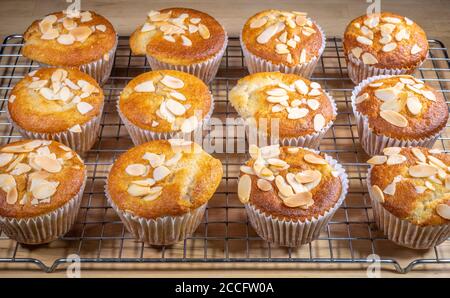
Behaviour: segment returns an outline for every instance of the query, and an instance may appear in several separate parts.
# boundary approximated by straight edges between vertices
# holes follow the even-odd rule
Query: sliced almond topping
[[[315,156],[317,155],[309,154],[305,154],[304,156],[304,160],[309,163],[314,164],[325,165],[327,164],[326,160],[321,157]]]
[[[128,194],[138,197],[143,196],[149,194],[150,190],[150,187],[148,186],[142,186],[138,184],[137,184],[134,183],[130,184],[127,190]]]
[[[79,102],[77,105],[77,110],[83,115],[89,112],[93,109],[93,106],[90,104],[86,102]]]
[[[299,152],[299,148],[297,147],[289,147],[288,149],[287,147],[287,152],[293,154],[295,154]]]
[[[401,41],[404,39],[409,39],[409,32],[404,28],[402,29],[400,29],[395,35],[395,37],[396,41],[400,42]]]
[[[196,24],[200,23],[201,19],[199,18],[191,18],[190,21],[192,24]]]
[[[410,112],[414,115],[418,115],[421,111],[422,109],[422,105],[420,101],[417,97],[413,96],[407,98],[407,107]]]
[[[188,26],[188,30],[190,34],[192,34],[198,31],[198,27],[194,25],[189,24]]]
[[[281,88],[274,88],[276,89],[267,90],[266,93],[267,94],[271,96],[286,96],[287,94],[286,90]]]
[[[436,213],[441,217],[445,219],[450,220],[450,206],[446,204],[438,204],[436,207]]]
[[[204,39],[208,39],[210,38],[210,34],[209,30],[205,25],[201,24],[199,24],[198,27],[199,31],[198,29],[200,36]]]
[[[54,95],[53,91],[49,88],[44,87],[39,90],[40,95],[42,95],[45,99],[50,100],[54,99],[55,93]]]
[[[400,127],[406,127],[408,126],[408,122],[406,118],[398,112],[390,110],[382,110],[384,111],[380,111],[380,116],[386,121],[395,126]]]
[[[357,59],[359,59],[362,53],[362,48],[358,47],[356,47],[352,49],[351,52]]]
[[[13,103],[15,101],[16,97],[15,95],[11,95],[8,100],[9,103]]]
[[[323,115],[321,114],[316,114],[314,117],[313,123],[314,127],[314,130],[318,132],[322,130],[325,125],[325,121],[326,121]]]
[[[154,24],[146,23],[144,23],[144,24],[141,29],[141,32],[146,32],[151,31],[157,28],[156,27]]]
[[[300,52],[299,63],[305,63],[306,61],[306,49],[302,49],[301,54]]]
[[[294,82],[295,90],[296,88],[297,92],[303,95],[306,95],[308,93],[309,89],[305,82],[302,80],[298,80]]]
[[[254,159],[256,159],[260,158],[261,154],[260,150],[255,144],[251,144],[249,147],[249,152],[250,156]]]
[[[196,116],[192,116],[186,119],[185,119],[181,126],[181,131],[184,133],[189,133],[193,131],[198,127],[199,123],[199,121]]]
[[[295,23],[299,26],[303,27],[307,23],[307,19],[306,16],[302,15],[297,15],[295,18]]]
[[[411,167],[408,169],[408,173],[413,177],[420,178],[430,177],[431,176],[437,174],[438,171],[436,167],[429,165],[423,164],[419,164],[421,165],[415,165]]]
[[[176,165],[182,157],[182,153],[180,152],[176,152],[173,157],[167,160],[164,164],[168,167],[170,167]]]
[[[421,92],[427,99],[432,101],[436,101],[436,97],[434,93],[431,91],[427,91],[425,90]]]
[[[166,167],[164,166],[160,166],[156,168],[155,168],[153,172],[153,178],[156,180],[154,181],[159,181],[163,179],[170,174],[170,170]]]
[[[15,187],[11,187],[13,188],[8,189],[6,199],[7,204],[15,204],[17,202],[18,196],[17,188]]]
[[[378,61],[375,56],[374,56],[370,53],[363,53],[362,56],[362,60],[364,64],[368,65],[372,65],[378,63]]]
[[[78,124],[74,125],[73,127],[69,128],[69,131],[76,133],[81,133],[82,131],[81,126]]]
[[[23,163],[18,163],[15,167],[10,173],[12,175],[21,175],[30,171],[31,171],[32,168],[27,164]]]
[[[70,31],[70,35],[72,35],[75,39],[75,40],[83,43],[84,41],[88,39],[88,37],[92,34],[92,30],[89,27],[85,26],[80,26]]]
[[[47,156],[43,156],[39,155],[33,159],[35,164],[36,164],[41,168],[51,173],[57,173],[61,171],[62,167],[59,161],[51,158]]]
[[[258,179],[257,181],[257,185],[259,189],[265,192],[272,190],[272,186],[271,183],[264,179]]]
[[[255,173],[253,169],[254,168],[252,168],[248,166],[244,165],[240,167],[240,171],[246,174],[253,175],[255,175]]]
[[[192,41],[187,37],[183,35],[181,35],[182,43],[183,46],[188,46],[188,47],[192,46]]]
[[[374,93],[377,98],[384,101],[388,101],[392,100],[397,99],[399,94],[399,90],[395,88],[391,87],[390,88],[380,89],[375,90],[375,92]]]
[[[371,192],[374,199],[381,203],[384,203],[384,195],[382,191],[377,185],[373,185],[371,188]]]
[[[141,176],[145,175],[147,171],[147,167],[145,165],[141,164],[131,164],[126,167],[125,171],[128,175],[133,176]]]
[[[300,172],[295,175],[295,180],[299,183],[309,183],[318,180],[319,178],[320,180],[322,175],[320,171],[314,170],[307,170]]]
[[[314,204],[314,199],[313,201],[311,192],[307,191],[308,192],[301,192],[287,198],[283,199],[283,203],[287,206],[291,208],[299,207],[303,207],[308,208]]]
[[[373,41],[370,39],[364,36],[361,35],[356,37],[358,38],[356,39],[359,43],[370,46],[373,44]]]
[[[390,35],[385,35],[381,38],[380,38],[379,42],[382,44],[386,45],[390,43],[392,40],[392,36]]]
[[[276,167],[280,167],[283,168],[287,166],[288,164],[283,160],[276,158],[270,158],[266,161],[271,165],[272,165]]]
[[[239,178],[238,187],[238,196],[240,200],[243,204],[246,204],[249,200],[251,192],[251,187],[252,181],[250,176],[245,174]]]
[[[313,110],[317,110],[320,106],[320,105],[319,101],[318,101],[314,99],[309,99],[308,101],[307,99],[307,104],[309,108]]]
[[[283,196],[288,197],[289,197],[295,194],[294,193],[292,187],[286,183],[285,179],[281,176],[279,174],[275,179],[275,183],[279,191]]]
[[[167,41],[174,43],[176,41],[174,37],[170,35],[164,35],[163,38],[164,39]]]
[[[431,163],[445,170],[447,169],[447,165],[439,159],[431,155],[428,155],[428,158]]]
[[[61,34],[63,35],[59,35],[58,39],[57,37],[57,42],[63,45],[70,45],[74,43],[75,41],[75,37],[70,34]]]
[[[300,108],[296,107],[291,109],[288,115],[288,119],[299,119],[305,117],[309,112],[309,110],[305,108]]]
[[[391,156],[390,154],[387,160],[387,164],[389,165],[393,165],[400,164],[406,161],[407,159],[404,155],[398,154],[392,154]]]
[[[85,11],[80,13],[80,18],[81,16],[80,20],[82,23],[91,21],[92,19],[92,15],[89,11]]]
[[[250,24],[250,28],[257,28],[261,27],[267,23],[267,18],[263,17],[264,18],[260,18],[253,20]]]
[[[318,89],[311,89],[311,90],[308,94],[308,96],[318,96],[322,94],[322,92]]]
[[[381,155],[375,155],[366,162],[372,165],[379,165],[384,164],[387,160],[388,159],[387,156]]]
[[[410,53],[413,55],[420,53],[423,50],[416,44],[415,43],[411,49]]]
[[[257,37],[256,41],[261,44],[266,44],[276,33],[281,31],[284,30],[284,23],[279,23],[271,25],[264,29],[264,31]]]
[[[397,183],[393,182],[389,184],[388,184],[384,190],[383,189],[383,193],[384,193],[388,195],[394,195],[396,190],[396,184]]]
[[[152,201],[158,198],[159,198],[162,193],[162,191],[158,189],[162,189],[162,187],[155,187],[151,189],[152,192],[154,188],[155,189],[154,193],[149,193],[151,194],[145,195],[142,199],[145,201]],[[158,190],[160,191],[155,191]]]
[[[418,148],[412,148],[412,150],[411,150],[413,154],[418,160],[422,162],[426,162],[426,158],[422,151]]]
[[[163,154],[157,154],[149,152],[146,152],[143,156],[142,158],[149,161],[150,164],[152,168],[155,168],[163,164],[165,160],[165,155]]]
[[[51,28],[45,32],[41,37],[42,40],[51,40],[55,39],[59,37],[59,31],[55,28]]]
[[[6,166],[10,161],[11,163],[11,161],[14,156],[14,154],[10,153],[0,153],[0,167]]]
[[[399,147],[387,147],[383,149],[383,153],[388,156],[391,155],[395,154],[399,154],[401,152],[401,148]]]
[[[393,43],[389,43],[383,46],[382,51],[385,52],[390,52],[396,49],[397,47],[397,45],[394,41]]]
[[[101,24],[99,25],[97,25],[95,26],[96,30],[103,32],[105,32],[107,28],[106,27],[105,25]]]
[[[180,103],[179,102],[172,99],[168,99],[166,103],[166,106],[168,110],[172,113],[177,116],[183,115],[186,111],[186,108]]]
[[[149,80],[150,81],[146,81],[139,84],[134,87],[134,91],[139,92],[153,92],[155,91],[155,87],[154,86],[153,81]]]
[[[367,99],[369,98],[369,94],[367,93],[363,93],[363,94],[359,96],[355,99],[355,103],[357,104],[361,103]]]
[[[184,83],[182,80],[172,76],[168,75],[164,75],[160,82],[166,86],[167,87],[174,89],[179,89],[184,87]]]

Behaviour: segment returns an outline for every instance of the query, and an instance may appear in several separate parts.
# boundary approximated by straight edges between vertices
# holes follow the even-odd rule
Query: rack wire
[[[118,217],[106,201],[103,190],[109,168],[118,155],[132,147],[132,142],[115,110],[115,103],[121,90],[133,77],[150,69],[145,58],[131,55],[127,36],[120,36],[112,76],[103,87],[105,95],[105,107],[98,141],[92,149],[83,156],[88,168],[88,180],[78,217],[72,230],[62,238],[52,243],[38,246],[26,246],[9,239],[0,231],[0,269],[22,266],[36,267],[46,272],[51,272],[68,266],[72,260],[69,256],[77,254],[81,263],[94,263],[96,268],[112,263],[114,268],[127,263],[141,264],[146,263],[160,264],[175,263],[170,268],[177,268],[184,263],[201,263],[206,266],[239,268],[243,264],[264,264],[263,268],[279,268],[275,263],[301,268],[305,263],[314,268],[342,269],[349,268],[365,270],[377,259],[382,268],[402,273],[421,267],[448,270],[445,264],[450,264],[450,240],[428,251],[417,251],[397,246],[385,238],[375,226],[366,187],[367,157],[360,145],[350,103],[351,92],[354,86],[348,77],[340,38],[328,38],[325,51],[311,79],[318,82],[336,99],[339,112],[335,123],[321,143],[320,150],[339,160],[348,171],[350,182],[350,190],[345,202],[315,242],[298,248],[282,248],[260,239],[250,226],[243,207],[238,201],[236,193],[239,167],[249,156],[245,153],[214,153],[223,163],[224,175],[219,188],[209,203],[203,221],[194,235],[175,245],[160,248],[148,247],[134,239],[126,230]],[[6,102],[11,89],[24,75],[39,66],[20,55],[23,42],[21,34],[6,37],[0,49],[0,144],[4,144],[21,138],[5,117]],[[239,117],[228,101],[228,93],[239,78],[247,74],[238,38],[231,38],[217,77],[210,85],[216,104],[213,116],[222,119]],[[429,40],[430,48],[429,57],[415,75],[436,88],[441,90],[448,104],[450,73],[450,61],[445,46],[439,40]],[[224,133],[222,150],[231,139],[231,145],[236,146],[245,141],[233,133],[237,125],[224,123],[215,125],[214,129],[222,129]],[[449,152],[448,126],[435,146]],[[216,147],[220,140],[216,139]]]

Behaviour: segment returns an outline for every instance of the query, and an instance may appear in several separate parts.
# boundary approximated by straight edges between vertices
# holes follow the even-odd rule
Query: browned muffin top
[[[86,176],[84,163],[74,151],[58,142],[45,140],[23,140],[6,145],[0,148],[0,216],[14,218],[30,218],[51,212],[62,206],[78,194],[85,180]]]
[[[22,128],[28,131],[42,133],[56,133],[69,130],[76,133],[81,132],[81,126],[101,113],[104,101],[103,91],[98,84],[93,78],[77,69],[73,68],[42,68],[28,74],[21,80],[17,84],[13,89],[8,104],[8,111],[13,121]]]
[[[411,76],[405,75],[399,75],[375,80],[363,87],[355,99],[356,110],[368,118],[369,126],[376,134],[383,135],[399,139],[418,139],[430,137],[436,134],[445,127],[448,119],[448,109],[442,94],[430,86],[419,80]]]
[[[300,76],[292,74],[286,74],[278,72],[265,72],[249,75],[240,79],[235,87],[231,90],[229,98],[230,102],[240,115],[248,121],[256,121],[255,125],[261,130],[266,130],[271,136],[276,134],[271,132],[272,124],[272,120],[279,121],[279,129],[278,133],[280,137],[297,137],[319,132],[332,121],[336,118],[331,100],[318,83],[310,81]]]
[[[133,148],[120,156],[114,163],[108,178],[107,191],[115,205],[121,210],[143,218],[152,219],[165,216],[177,216],[182,215],[203,205],[212,197],[222,178],[222,166],[220,161],[203,151],[199,145],[188,141],[177,139],[161,140],[148,142]]]
[[[343,190],[342,183],[338,173],[324,158],[322,154],[317,154],[307,149],[296,147],[280,147],[275,145],[259,148],[251,144],[249,151],[252,158],[241,169],[238,187],[238,195],[242,203],[250,203],[257,209],[268,215],[284,220],[298,220],[303,221],[316,218],[332,208],[337,203]]]
[[[116,33],[112,25],[108,20],[94,12],[89,11],[77,12],[68,12],[64,11],[54,13],[47,16],[41,20],[37,20],[30,25],[24,34],[25,44],[23,48],[23,52],[24,56],[36,61],[50,65],[59,66],[80,66],[84,64],[104,58],[108,58],[109,51],[112,50],[116,42]]]
[[[172,64],[179,65],[185,65],[202,62],[211,58],[220,52],[224,47],[226,40],[226,34],[222,26],[211,16],[203,12],[187,8],[169,8],[158,11],[149,11],[146,22],[135,31],[133,33],[130,38],[130,44],[133,54],[140,55],[147,54],[161,61]]]
[[[291,12],[271,9],[257,13],[246,22],[242,31],[242,40],[246,48],[253,54],[275,64],[283,64],[291,67],[311,61],[314,57],[318,57],[320,49],[323,47],[323,37],[318,27],[313,21],[308,18],[306,13],[294,11]]]
[[[439,225],[450,223],[450,156],[437,150],[418,147],[401,148],[397,147],[384,148],[383,155],[373,157],[367,162],[373,165],[370,171],[370,184],[372,197],[380,202],[384,208],[397,217],[409,221],[414,224],[422,226],[433,225]]]
[[[360,60],[367,65],[372,65],[381,68],[414,68],[420,64],[426,57],[428,49],[428,43],[426,35],[422,28],[408,18],[388,12],[383,12],[380,14],[364,15],[355,19],[348,25],[344,34],[343,47],[346,56],[351,55],[355,58]]]

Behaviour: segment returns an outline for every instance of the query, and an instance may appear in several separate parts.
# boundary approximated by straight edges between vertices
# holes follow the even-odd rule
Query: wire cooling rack
[[[132,238],[106,200],[103,191],[109,167],[119,154],[132,147],[132,142],[116,113],[115,104],[117,97],[127,82],[137,75],[150,69],[144,57],[131,56],[127,37],[120,37],[112,75],[104,87],[106,99],[100,134],[94,147],[83,156],[89,170],[88,181],[77,220],[71,231],[61,239],[45,245],[35,246],[20,245],[0,232],[0,269],[22,266],[37,268],[47,272],[66,267],[73,254],[78,255],[82,263],[95,263],[95,268],[106,267],[108,263],[115,263],[110,268],[116,268],[126,263],[151,263],[163,266],[173,262],[170,268],[177,268],[184,263],[202,263],[208,268],[240,267],[247,263],[255,267],[272,269],[294,265],[294,268],[365,269],[372,266],[374,259],[379,260],[381,268],[403,273],[416,269],[429,269],[450,270],[450,244],[448,240],[437,247],[426,251],[417,251],[397,246],[385,238],[375,226],[366,187],[367,157],[360,145],[350,103],[351,90],[354,86],[348,77],[340,38],[328,38],[326,48],[312,79],[320,83],[336,100],[339,112],[335,123],[321,143],[320,149],[340,161],[349,173],[350,189],[346,201],[323,231],[318,240],[298,248],[283,248],[270,244],[258,237],[249,224],[245,211],[236,194],[239,167],[249,156],[244,153],[213,153],[223,162],[224,176],[216,193],[209,203],[203,221],[193,236],[175,245],[161,248],[148,247]],[[10,89],[26,74],[39,66],[22,57],[21,51],[23,40],[21,35],[11,35],[4,40],[0,50],[0,143],[4,144],[21,138],[5,117],[5,108]],[[238,39],[231,38],[218,75],[210,85],[216,103],[214,116],[220,119],[236,118],[237,114],[228,101],[228,93],[239,78],[247,74]],[[442,91],[448,103],[450,75],[450,61],[445,47],[440,41],[430,40],[430,56],[415,75]],[[223,123],[213,127],[225,131],[225,137],[216,140],[216,149],[245,143],[244,139],[233,135],[237,125]],[[447,128],[435,146],[446,151],[450,148]]]

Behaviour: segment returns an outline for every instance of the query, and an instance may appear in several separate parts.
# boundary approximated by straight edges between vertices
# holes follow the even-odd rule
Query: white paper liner
[[[360,91],[368,84],[376,80],[393,77],[390,75],[383,75],[379,76],[370,77],[364,80],[352,90],[351,103],[357,126],[360,142],[363,148],[368,155],[375,155],[382,154],[383,149],[387,147],[408,147],[412,146],[415,147],[419,146],[428,148],[432,148],[440,134],[445,128],[445,127],[437,133],[429,137],[415,140],[414,139],[406,140],[401,140],[386,136],[376,134],[369,126],[368,117],[357,111],[356,104],[356,98]]]
[[[450,237],[450,224],[427,226],[418,226],[406,220],[401,219],[395,216],[384,208],[382,204],[377,199],[373,197],[371,190],[370,175],[372,167],[370,167],[367,176],[367,184],[375,221],[378,227],[388,239],[401,246],[402,246],[414,249],[428,249],[440,244],[445,241]]]
[[[210,92],[211,100],[211,104],[210,109],[208,112],[199,124],[196,130],[195,130],[190,133],[185,134],[179,131],[173,132],[156,132],[140,128],[129,121],[125,116],[120,110],[119,100],[120,102],[120,95],[116,103],[117,111],[128,132],[130,135],[133,142],[136,146],[153,140],[167,140],[175,138],[182,138],[187,135],[191,137],[190,139],[194,139],[195,132],[200,129],[201,129],[209,123],[212,114],[215,106],[214,99]]]
[[[391,69],[387,68],[378,68],[372,65],[367,65],[362,62],[362,60],[356,58],[350,53],[346,58],[347,63],[348,75],[351,80],[352,80],[354,84],[358,84],[365,79],[373,76],[386,75],[391,75],[412,74],[415,70],[415,69],[419,68],[426,59],[426,58],[417,65],[417,66],[409,68],[400,68],[402,69],[395,68]]]
[[[182,71],[196,76],[202,80],[206,83],[208,83],[212,81],[217,73],[223,56],[226,50],[228,42],[228,37],[224,29],[225,34],[225,38],[223,46],[217,54],[203,62],[186,65],[176,65],[160,61],[150,55],[146,55],[149,64],[152,70],[165,70],[165,69]]]
[[[245,204],[245,206],[250,223],[260,237],[268,241],[276,244],[282,246],[294,247],[309,243],[318,238],[323,227],[328,223],[345,199],[349,185],[348,178],[344,168],[336,160],[325,154],[325,158],[332,168],[338,172],[338,176],[341,181],[342,188],[340,196],[338,200],[332,208],[324,212],[324,214],[312,219],[303,221],[297,220],[282,220],[267,214],[260,210],[250,203]],[[318,151],[307,148],[302,148],[318,154]]]
[[[247,67],[250,74],[261,72],[274,72],[278,71],[284,73],[288,73],[300,75],[306,78],[310,78],[325,48],[326,44],[326,39],[325,34],[323,30],[317,23],[313,22],[316,25],[320,32],[322,37],[322,45],[318,52],[317,56],[312,58],[309,62],[299,64],[293,67],[287,66],[283,64],[274,64],[268,60],[259,57],[251,53],[246,47],[242,39],[242,31],[240,37],[240,42],[246,64]]]
[[[279,144],[283,146],[287,146],[306,147],[314,149],[318,148],[322,139],[327,132],[333,125],[334,121],[333,120],[328,122],[328,124],[319,131],[312,134],[297,137],[289,138],[279,138]],[[266,144],[260,144],[263,145],[269,145],[272,143],[269,135],[265,132],[261,131],[257,129],[258,138],[258,142],[261,140],[265,140]],[[324,91],[328,98],[331,104],[333,110],[333,114],[336,118],[337,114],[337,107],[335,102],[332,96],[328,92]],[[246,132],[247,140],[250,141],[249,136],[249,132],[250,128],[246,122]]]
[[[10,238],[24,244],[43,244],[55,240],[69,231],[75,222],[82,199],[87,177],[87,173],[85,170],[85,179],[78,193],[66,203],[57,209],[49,213],[30,218],[17,219],[0,216],[0,226],[4,233]]]
[[[182,241],[193,234],[201,222],[207,205],[207,203],[181,216],[166,216],[153,219],[148,219],[137,216],[129,212],[121,210],[117,207],[111,198],[106,183],[105,188],[105,194],[110,204],[116,212],[127,229],[138,241],[142,241],[148,245],[170,245]]]
[[[95,79],[102,86],[108,79],[111,73],[114,62],[114,58],[118,42],[118,36],[116,36],[116,41],[112,49],[105,55],[101,59],[82,65],[78,67],[81,71],[89,75]],[[56,66],[38,62],[41,67],[59,67],[64,68],[67,66]]]
[[[56,133],[44,133],[32,132],[24,129],[19,126],[10,116],[8,108],[6,110],[7,117],[10,122],[14,127],[24,138],[33,139],[37,139],[54,140],[59,142],[71,148],[79,153],[83,153],[91,149],[97,140],[100,127],[101,120],[103,109],[102,105],[99,115],[98,115],[87,122],[80,125],[81,129],[80,133],[71,132],[69,130]]]

